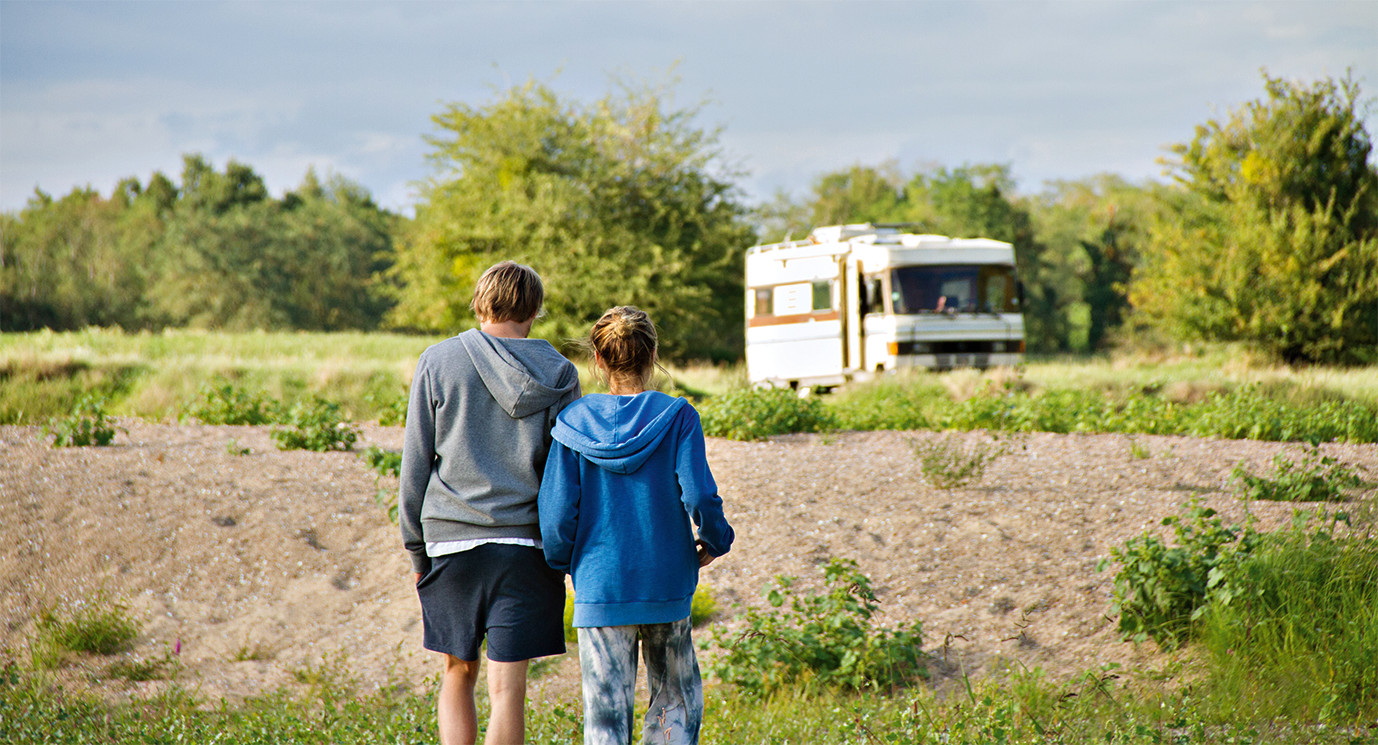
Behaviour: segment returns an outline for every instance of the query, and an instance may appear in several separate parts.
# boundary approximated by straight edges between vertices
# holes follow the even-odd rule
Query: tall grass
[[[351,419],[397,421],[417,359],[424,349],[446,337],[386,333],[220,332],[185,330],[127,333],[117,330],[90,329],[72,332],[43,331],[0,335],[0,424],[38,424],[67,413],[88,392],[109,402],[111,414],[161,421],[172,421],[205,401],[206,393],[231,385],[244,395],[276,403],[285,410],[300,401],[321,398],[338,403]],[[683,367],[666,366],[670,378],[659,382],[663,388],[699,398],[717,395],[745,386],[742,366],[691,365]],[[585,361],[577,358],[585,391],[603,390]]]
[[[1293,528],[1266,542],[1239,568],[1246,593],[1227,602],[1213,602],[1203,614],[1199,632],[1206,658],[1205,689],[1227,706],[1241,706],[1266,718],[1284,717],[1304,721],[1378,721],[1378,538],[1365,535],[1335,538],[1329,529],[1309,530]]]

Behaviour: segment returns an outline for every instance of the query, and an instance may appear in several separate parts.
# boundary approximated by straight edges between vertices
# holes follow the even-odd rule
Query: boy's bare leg
[[[524,741],[524,714],[529,661],[509,662],[495,662],[488,659],[488,690],[491,707],[488,730],[485,739],[485,745],[521,745]]]
[[[446,654],[444,658],[444,672],[438,698],[437,708],[440,739],[442,745],[474,745],[477,737],[477,714],[474,694],[480,666],[479,660],[465,661]]]

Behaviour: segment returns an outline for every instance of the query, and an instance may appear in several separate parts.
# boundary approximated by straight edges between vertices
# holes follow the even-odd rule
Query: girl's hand
[[[702,540],[696,540],[695,544],[697,549],[698,563],[700,568],[706,567],[714,561],[717,557],[708,552],[706,545]]]

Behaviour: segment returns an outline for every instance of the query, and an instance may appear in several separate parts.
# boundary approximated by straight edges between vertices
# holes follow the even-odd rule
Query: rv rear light
[[[1025,352],[1025,341],[1021,339],[1018,344],[1018,352],[1021,354]]]

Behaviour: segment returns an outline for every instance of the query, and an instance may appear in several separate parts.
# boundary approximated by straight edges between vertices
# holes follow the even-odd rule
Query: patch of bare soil
[[[422,650],[419,610],[398,531],[374,498],[380,487],[393,491],[353,453],[278,452],[265,428],[168,425],[122,420],[125,429],[108,448],[51,448],[37,427],[0,428],[0,649],[24,662],[38,615],[47,608],[67,612],[95,598],[124,604],[143,629],[125,659],[153,660],[179,647],[177,681],[213,703],[294,685],[303,670],[342,664],[365,685],[423,686],[440,669],[434,655]],[[738,539],[732,552],[705,570],[701,581],[717,593],[721,623],[731,625],[744,607],[767,607],[761,594],[778,574],[797,575],[803,588],[822,586],[821,566],[832,556],[854,558],[879,592],[886,626],[919,619],[939,676],[994,674],[1015,663],[1067,676],[1111,662],[1152,665],[1154,650],[1120,642],[1107,612],[1113,571],[1096,572],[1097,561],[1130,536],[1153,530],[1195,495],[1234,522],[1245,515],[1229,477],[1236,464],[1264,473],[1285,444],[1147,436],[1039,434],[997,441],[1006,449],[977,483],[948,491],[928,485],[910,443],[941,438],[997,446],[989,433],[874,433],[790,436],[753,444],[710,439],[707,452]],[[109,677],[110,658],[86,658],[63,671],[67,682],[116,695],[145,695],[171,684],[168,680],[134,683]],[[537,666],[531,692],[535,700],[578,701],[577,653]],[[1322,450],[1372,479],[1378,474],[1378,445],[1328,445]],[[361,444],[400,450],[403,430],[366,425]],[[1256,502],[1250,509],[1266,529],[1286,522],[1294,505]]]

